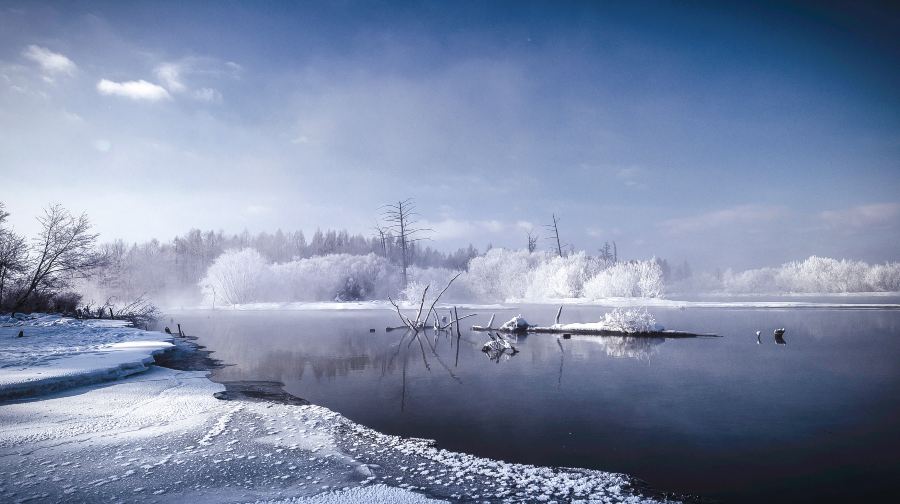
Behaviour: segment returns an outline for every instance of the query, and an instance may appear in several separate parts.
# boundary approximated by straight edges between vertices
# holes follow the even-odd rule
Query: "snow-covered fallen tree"
[[[583,323],[553,324],[550,328],[563,332],[585,332],[590,331],[623,333],[623,334],[646,333],[662,332],[666,329],[655,321],[653,316],[644,308],[616,308],[604,315],[602,320],[597,322]]]
[[[511,319],[498,327],[492,327],[493,321],[493,315],[487,326],[474,325],[471,330],[478,331],[518,334],[527,333],[548,333],[568,335],[577,334],[607,336],[619,336],[623,335],[649,337],[674,338],[688,338],[702,336],[717,336],[712,334],[701,334],[683,331],[667,330],[656,322],[652,315],[644,308],[616,308],[605,314],[598,322],[561,324],[559,320],[562,310],[561,306],[555,323],[549,326],[531,325],[520,315]]]

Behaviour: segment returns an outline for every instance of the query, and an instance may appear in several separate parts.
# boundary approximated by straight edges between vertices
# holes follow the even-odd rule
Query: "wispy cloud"
[[[643,169],[633,166],[620,168],[616,172],[616,178],[628,187],[643,187]]]
[[[172,98],[166,89],[156,84],[151,83],[144,80],[119,82],[102,79],[96,86],[99,93],[105,95],[120,96],[135,100],[152,101],[158,101]]]
[[[692,216],[665,220],[659,224],[666,232],[673,235],[688,234],[733,226],[746,226],[763,223],[769,223],[785,215],[786,211],[783,207],[777,206],[751,205],[741,205]]]
[[[62,54],[54,52],[47,48],[35,45],[29,45],[22,53],[23,57],[36,63],[39,65],[47,77],[51,78],[56,75],[72,75],[77,68],[76,64],[66,56]]]
[[[199,101],[210,103],[217,103],[217,104],[222,102],[222,94],[218,90],[211,88],[201,88],[196,90],[192,93],[192,97]]]
[[[900,203],[877,203],[857,206],[840,210],[830,210],[821,212],[819,216],[825,223],[831,226],[839,228],[850,228],[859,229],[888,224],[896,222],[900,219]]]
[[[209,85],[209,81],[225,77],[238,78],[242,70],[241,66],[233,62],[223,62],[214,58],[196,57],[189,57],[174,61],[164,62],[156,66],[154,72],[157,78],[170,93],[177,94],[184,94],[193,99],[204,102],[217,104],[222,102],[222,93],[217,89]]]
[[[163,63],[154,70],[157,77],[168,90],[174,92],[183,92],[186,88],[185,84],[182,81],[181,74],[182,72],[181,65],[174,63]]]

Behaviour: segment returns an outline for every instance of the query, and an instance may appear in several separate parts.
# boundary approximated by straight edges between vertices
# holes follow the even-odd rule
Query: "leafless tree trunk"
[[[30,295],[39,287],[58,288],[65,285],[68,278],[83,273],[92,268],[99,266],[102,262],[102,256],[94,253],[94,247],[98,234],[92,234],[89,220],[84,213],[77,217],[72,215],[60,205],[56,204],[45,209],[44,215],[38,218],[42,230],[35,239],[32,249],[35,255],[32,259],[28,282],[13,307],[13,312],[22,307]]]
[[[387,257],[386,235],[387,235],[388,230],[384,227],[376,224],[375,229],[379,236],[381,245],[382,253],[382,257]]]
[[[405,289],[408,282],[407,270],[410,262],[410,251],[414,242],[428,239],[420,235],[432,229],[418,227],[418,214],[415,210],[413,199],[407,199],[394,204],[390,204],[383,207],[382,218],[386,224],[385,228],[391,231],[396,235],[400,245],[401,253],[402,281]]]
[[[563,257],[563,250],[561,242],[559,235],[558,224],[559,220],[556,217],[554,213],[552,216],[553,221],[552,224],[546,225],[547,228],[552,231],[554,237],[556,242],[559,257]]]

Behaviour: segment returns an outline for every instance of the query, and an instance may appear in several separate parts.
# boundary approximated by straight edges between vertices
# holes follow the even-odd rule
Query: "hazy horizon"
[[[381,205],[414,196],[435,248],[448,250],[467,245],[523,248],[528,227],[543,236],[552,213],[560,217],[563,241],[590,252],[613,240],[624,258],[688,259],[697,269],[761,267],[816,255],[880,262],[900,259],[900,63],[898,7],[885,4],[755,4],[637,2],[628,5],[528,2],[392,3],[238,3],[0,2],[0,197],[17,232],[33,235],[41,208],[56,201],[74,212],[87,212],[104,241],[168,240],[193,228],[242,232],[337,229],[370,235]]]

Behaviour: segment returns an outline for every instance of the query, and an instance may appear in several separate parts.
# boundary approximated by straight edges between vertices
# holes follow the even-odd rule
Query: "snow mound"
[[[0,317],[0,400],[35,395],[118,378],[145,371],[154,360],[154,356],[173,347],[171,336],[144,331],[126,326],[127,322],[110,320],[80,320],[54,315],[17,315]]]
[[[654,317],[644,308],[616,308],[605,314],[603,320],[597,322],[587,323],[553,324],[552,329],[564,330],[570,330],[574,332],[590,330],[619,332],[629,334],[635,333],[658,332],[663,331],[664,327],[656,323]]]
[[[530,325],[520,314],[501,325],[499,329],[503,330],[512,331],[526,331]]]

